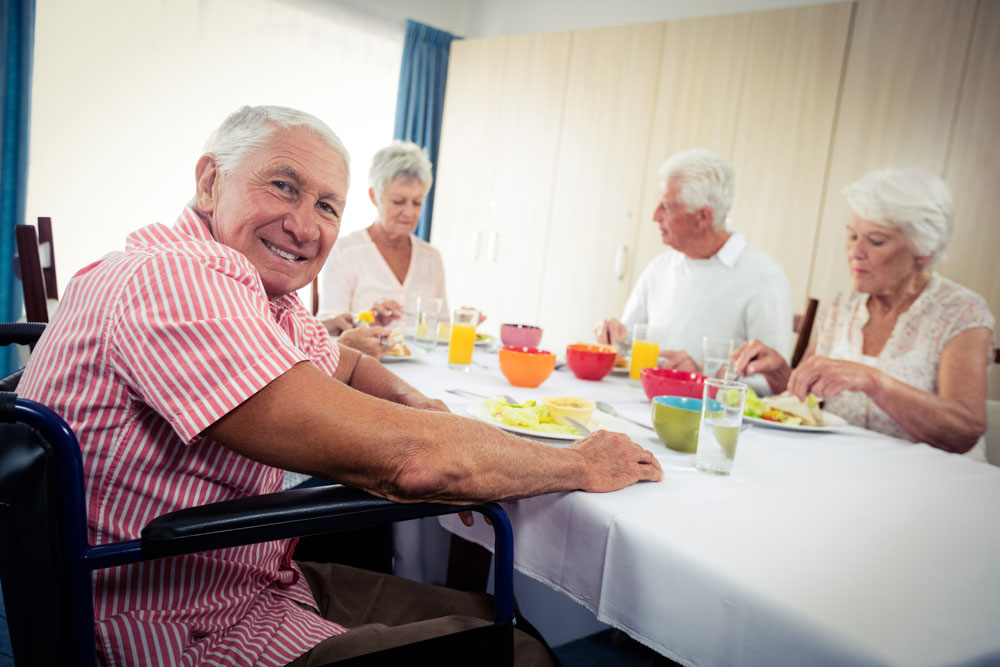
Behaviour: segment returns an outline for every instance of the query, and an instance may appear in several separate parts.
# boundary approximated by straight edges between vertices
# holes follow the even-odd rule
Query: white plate
[[[468,413],[475,418],[509,432],[539,437],[562,440],[578,440],[584,437],[577,433],[572,434],[543,432],[504,424],[499,420],[493,418],[485,404],[485,400],[479,399],[468,406]],[[589,423],[585,425],[591,430],[603,429],[623,433],[627,431],[627,425],[624,421],[595,409]]]
[[[476,340],[474,344],[475,347],[484,347],[492,345],[496,339],[492,335],[486,334],[487,337],[481,340]],[[447,338],[441,338],[439,337],[436,342],[440,345],[448,345],[451,339]]]
[[[427,354],[425,350],[414,345],[406,345],[410,352],[409,356],[393,355],[383,354],[381,361],[384,363],[392,363],[408,361],[413,361]]]
[[[797,425],[786,424],[779,422],[744,416],[744,420],[753,424],[776,429],[805,432],[829,432],[834,431],[848,424],[844,418],[829,412],[823,412],[824,418],[826,424],[823,426]]]

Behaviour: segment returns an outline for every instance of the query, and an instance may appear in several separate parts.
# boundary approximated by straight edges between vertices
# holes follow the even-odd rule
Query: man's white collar
[[[723,265],[729,268],[734,268],[740,256],[747,246],[747,242],[744,236],[738,231],[733,231],[727,240],[715,255]]]

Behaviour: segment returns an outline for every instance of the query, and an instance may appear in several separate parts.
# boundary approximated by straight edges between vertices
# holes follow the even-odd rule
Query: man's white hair
[[[669,183],[674,181],[678,186],[678,201],[690,213],[707,206],[713,211],[713,228],[723,228],[734,197],[734,172],[732,166],[722,157],[706,149],[698,148],[678,153],[667,159],[659,169],[660,187],[665,192]]]
[[[396,140],[375,153],[369,173],[369,183],[375,194],[376,200],[380,201],[385,188],[397,178],[417,182],[423,185],[425,194],[430,190],[433,181],[432,164],[425,150],[417,144],[407,141]]]
[[[917,257],[930,257],[925,265],[929,266],[941,257],[952,233],[953,202],[951,193],[947,185],[932,171],[920,168],[908,168],[896,169],[889,168],[870,172],[854,183],[846,187],[842,192],[854,213],[862,219],[902,231],[909,241]]]
[[[343,158],[347,170],[349,183],[350,159],[348,151],[340,139],[326,123],[312,115],[295,109],[279,106],[244,106],[227,117],[219,127],[208,137],[203,152],[213,154],[220,173],[231,173],[249,156],[266,147],[276,129],[308,128],[317,135]]]

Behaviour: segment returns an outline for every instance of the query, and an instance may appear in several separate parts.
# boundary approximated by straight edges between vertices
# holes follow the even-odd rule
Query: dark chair
[[[819,301],[814,298],[808,298],[804,314],[795,314],[793,320],[793,331],[798,334],[795,347],[792,356],[790,365],[792,369],[798,365],[807,350],[810,340],[815,318],[817,313]]]
[[[348,487],[332,486],[286,491],[184,509],[155,518],[146,525],[138,539],[94,546],[88,543],[82,460],[79,444],[69,426],[49,408],[6,392],[0,393],[0,574],[13,653],[17,667],[96,665],[91,571],[163,557],[457,512],[468,509],[484,514],[494,525],[497,557],[495,563],[495,624],[485,626],[345,660],[340,665],[378,665],[410,662],[443,665],[467,665],[471,654],[486,665],[513,665],[513,563],[511,526],[503,510],[493,503],[468,507],[427,503],[397,504]]]
[[[14,274],[21,280],[25,305],[26,319],[33,322],[48,322],[51,314],[49,304],[56,301],[58,297],[54,247],[51,218],[39,216],[37,230],[31,225],[16,225],[16,241],[18,250],[14,259]]]

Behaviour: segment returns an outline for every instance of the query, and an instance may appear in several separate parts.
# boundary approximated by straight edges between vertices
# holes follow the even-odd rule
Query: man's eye
[[[276,181],[272,181],[272,185],[276,188],[284,192],[291,191],[291,186],[286,182],[278,180],[274,180]]]
[[[318,202],[317,205],[323,212],[334,217],[339,218],[339,214],[335,208],[329,204],[325,202]]]

